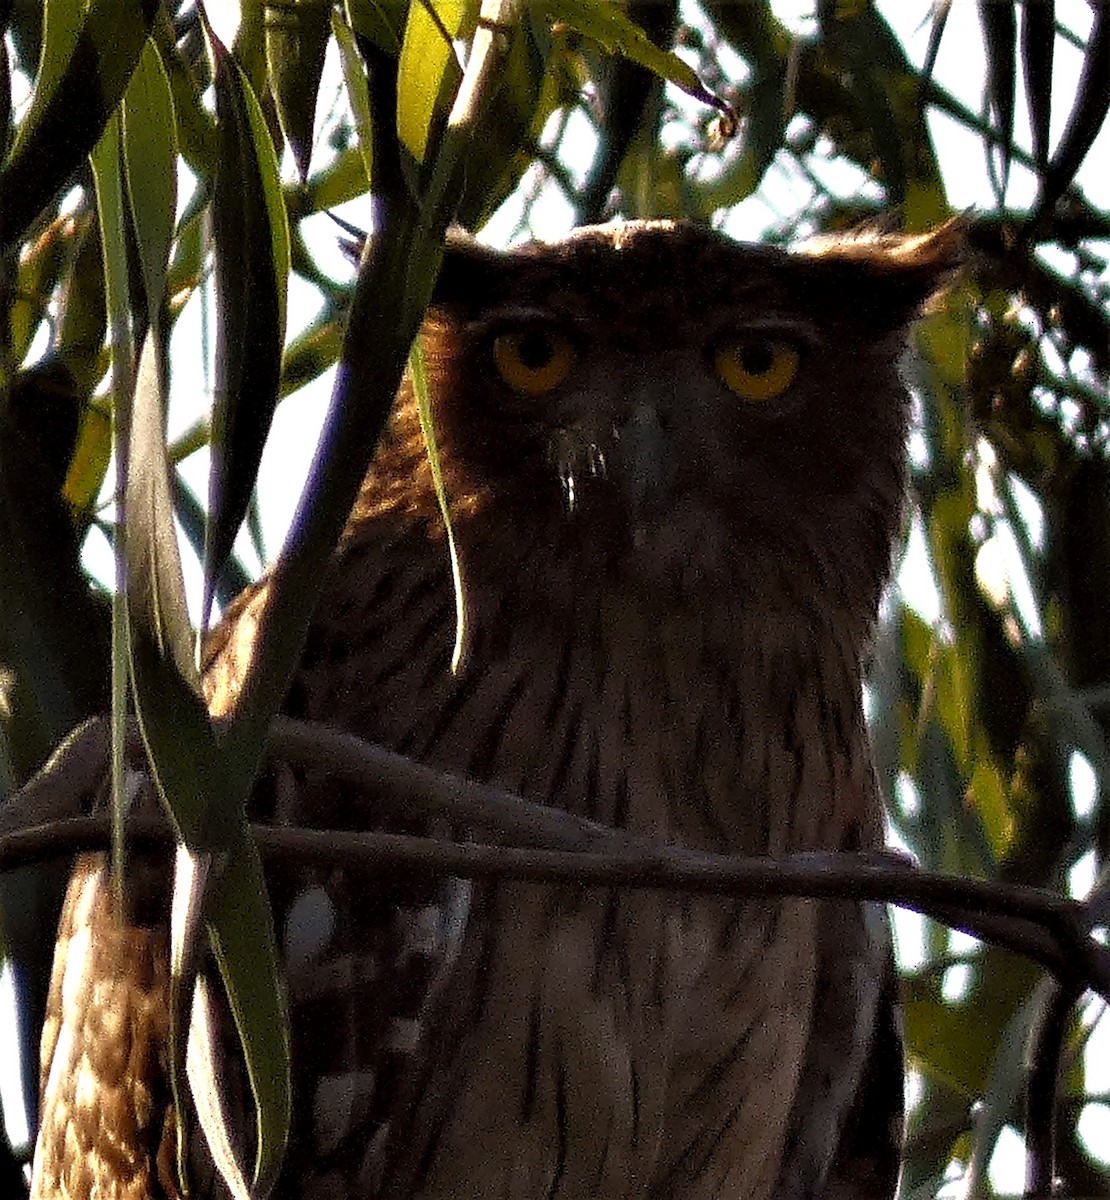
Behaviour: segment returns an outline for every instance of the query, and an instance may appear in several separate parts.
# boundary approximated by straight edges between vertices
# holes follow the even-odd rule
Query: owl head
[[[450,245],[424,335],[434,417],[448,491],[472,573],[542,577],[547,603],[563,589],[577,598],[598,587],[625,589],[660,603],[739,604],[795,609],[819,595],[819,608],[849,603],[869,623],[887,575],[903,499],[908,401],[897,367],[910,325],[959,260],[962,231],[953,223],[926,235],[829,238],[794,251],[742,244],[692,223],[640,222],[581,230],[564,241],[499,252],[463,240]],[[410,396],[401,407],[392,447],[420,439]],[[430,474],[416,465],[421,448],[403,476],[424,504],[430,495]]]

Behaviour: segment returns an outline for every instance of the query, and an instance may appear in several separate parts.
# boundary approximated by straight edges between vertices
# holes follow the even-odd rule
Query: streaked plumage
[[[439,441],[467,587],[470,632],[462,670],[450,672],[456,613],[442,531],[412,401],[403,398],[337,554],[287,707],[291,713],[334,723],[413,757],[669,843],[740,854],[881,846],[884,823],[862,711],[861,676],[902,510],[908,401],[895,369],[908,325],[955,261],[959,234],[830,242],[801,255],[736,244],[699,228],[656,223],[583,231],[562,243],[501,254],[461,245],[449,253],[425,335]],[[886,918],[874,905],[693,898],[664,893],[385,877],[375,882],[307,870],[272,874],[271,893],[286,956],[294,1041],[295,1131],[280,1196],[586,1200],[788,1200],[893,1194],[902,1079]],[[44,1126],[36,1161],[37,1196],[112,1197],[164,1194],[167,1159],[162,996],[165,932],[147,891],[144,926],[93,934],[94,955],[74,953],[93,920],[105,920],[102,869],[86,859],[71,886],[44,1045]],[[321,827],[368,827],[374,804],[322,778],[293,777],[259,788],[259,817]],[[214,711],[227,709],[251,651],[265,583],[236,603],[211,642],[207,686]],[[118,1032],[90,1014],[106,996],[140,1043],[123,1068],[97,1042]],[[107,1101],[126,1110],[131,1141],[108,1152]],[[77,1172],[65,1155],[78,1146],[92,1167]]]

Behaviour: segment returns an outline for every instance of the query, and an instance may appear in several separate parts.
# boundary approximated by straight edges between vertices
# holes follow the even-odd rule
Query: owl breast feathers
[[[884,820],[862,711],[862,673],[903,510],[908,399],[896,369],[909,326],[959,258],[960,231],[950,224],[926,236],[827,240],[794,253],[739,244],[697,226],[639,223],[584,230],[562,242],[499,253],[466,242],[450,246],[423,334],[434,418],[465,586],[469,631],[461,669],[451,671],[456,606],[442,523],[408,382],[334,560],[286,708],[420,760],[666,843],[741,855],[881,846]],[[294,1129],[280,1197],[506,1197],[510,1200],[796,1200],[894,1194],[903,1083],[886,914],[860,902],[690,897],[657,892],[281,867],[268,879],[289,990],[294,1070]],[[102,860],[79,863],[64,914],[43,1048],[43,1123],[35,1161],[35,1194],[80,1200],[173,1193],[165,1045],[166,906],[150,879],[123,925],[108,911]],[[331,829],[381,826],[374,801],[315,773],[284,770],[257,787],[255,818]],[[269,597],[265,580],[238,600],[210,643],[206,687],[214,713],[232,705]],[[203,1195],[225,1193],[199,1148],[192,1163]]]

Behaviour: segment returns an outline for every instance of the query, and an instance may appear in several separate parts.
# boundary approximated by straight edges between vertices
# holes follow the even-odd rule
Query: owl
[[[285,711],[341,728],[420,761],[653,840],[694,850],[747,856],[881,847],[885,820],[863,713],[862,677],[904,507],[909,399],[897,367],[911,324],[959,261],[961,231],[951,223],[923,236],[867,235],[814,242],[795,251],[741,244],[694,224],[636,222],[581,230],[563,241],[498,252],[461,239],[450,245],[422,333],[441,462],[464,583],[469,628],[462,663],[453,668],[456,610],[451,564],[411,385],[407,381],[331,566]],[[692,895],[660,890],[443,878],[392,869],[369,874],[283,863],[267,876],[289,997],[295,1121],[279,1197],[559,1200],[805,1200],[894,1195],[902,1105],[901,1053],[886,913],[871,902]],[[111,911],[102,858],[78,862],[63,917],[42,1052],[42,1124],[34,1164],[34,1195],[80,1200],[176,1196],[166,1049],[167,904],[160,870],[133,873],[126,921]],[[258,784],[252,819],[331,829],[383,828],[379,806],[319,771],[279,769]],[[215,715],[232,706],[270,596],[265,578],[237,600],[208,644],[205,688]],[[195,1136],[195,1194],[227,1195]],[[429,832],[413,818],[386,827]]]

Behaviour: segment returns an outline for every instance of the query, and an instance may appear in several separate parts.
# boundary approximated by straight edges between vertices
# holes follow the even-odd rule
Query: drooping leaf
[[[322,74],[329,31],[329,5],[326,0],[286,0],[282,3],[267,5],[265,11],[265,43],[269,82],[283,133],[291,149],[302,179],[307,177],[310,163],[316,102]]]
[[[277,400],[285,329],[286,291],[290,258],[288,226],[274,149],[256,97],[234,58],[213,35],[209,38],[216,67],[216,99],[220,150],[213,209],[218,315],[209,498],[209,534],[206,546],[202,626],[207,623],[215,580],[227,558],[248,506]]]
[[[245,849],[245,797],[234,790],[243,781],[230,769],[217,741],[200,691],[173,519],[173,509],[165,447],[164,381],[156,337],[150,334],[144,345],[136,381],[125,504],[125,546],[132,674],[137,714],[158,788],[183,841],[183,861],[204,868],[175,879],[175,905],[195,915],[177,927],[170,953],[179,970],[174,974],[171,1029],[171,1080],[179,1097],[183,1088],[184,1040],[198,950],[195,941],[202,920],[215,948],[231,941],[237,954],[220,958],[221,973],[239,1028],[247,1070],[255,1097],[259,1132],[255,1179],[273,1180],[284,1152],[289,1127],[289,1052],[279,1018],[282,1002],[270,916],[252,847]]]
[[[671,82],[694,98],[723,112],[729,111],[726,103],[714,95],[704,86],[694,70],[672,51],[665,51],[653,44],[646,34],[626,16],[623,10],[612,4],[593,4],[586,0],[536,0],[535,7],[553,24],[565,24],[597,42],[608,51],[622,54]]]
[[[137,64],[159,4],[155,0],[46,0],[41,58],[31,107],[22,120],[8,159],[0,171],[0,245],[11,246],[69,180],[98,141],[107,122],[122,97]]]
[[[456,605],[456,634],[451,664],[452,670],[457,671],[462,660],[467,631],[465,592],[450,511],[450,498],[445,489],[434,423],[422,342],[418,336],[410,352],[409,364],[427,458],[431,472],[437,502],[445,527]]]
[[[397,130],[401,141],[419,164],[425,162],[439,99],[442,93],[453,94],[461,73],[455,59],[454,40],[468,14],[473,17],[472,0],[416,0],[410,5],[401,50],[398,72]]]
[[[951,10],[952,0],[940,0],[933,7],[928,46],[926,52],[921,72],[921,79],[924,86],[931,83],[941,40],[943,36]]]
[[[1013,147],[1014,97],[1016,66],[1016,20],[1014,8],[1009,2],[1000,3],[996,0],[979,0],[979,11],[986,47],[988,71],[987,92],[994,119],[993,129],[998,138],[997,144],[999,161],[996,166],[994,139],[987,137],[986,144],[988,169],[996,200],[999,204],[1003,203],[1007,187]]]
[[[194,72],[184,59],[167,12],[161,10],[154,23],[152,35],[170,84],[174,106],[176,134],[181,154],[197,176],[203,192],[215,173],[216,151],[216,131],[214,117],[202,104],[202,87]]]
[[[78,238],[77,248],[60,292],[56,325],[56,349],[59,357],[73,374],[79,393],[89,397],[105,374],[108,364],[105,341],[107,329],[106,295],[99,225],[91,212]]]
[[[1048,164],[1052,80],[1055,40],[1055,0],[1039,0],[1032,2],[1022,4],[1021,50],[1027,99],[1030,115],[1034,161],[1038,171],[1043,175]]]
[[[289,1136],[292,1108],[291,1060],[283,981],[261,863],[254,843],[243,826],[231,849],[229,861],[212,890],[207,907],[209,938],[223,979],[241,1043],[255,1107],[255,1156],[252,1197],[268,1196],[279,1174]]]
[[[1092,28],[1086,48],[1084,65],[1077,89],[1076,98],[1065,129],[1050,162],[1036,208],[1037,217],[1049,213],[1081,167],[1110,110],[1110,5],[1095,5]]]
[[[333,12],[331,22],[339,53],[342,72],[354,121],[358,151],[364,167],[366,186],[372,178],[372,114],[370,109],[369,94],[365,72],[357,48],[353,31],[337,12]]]
[[[146,297],[146,310],[152,321],[160,319],[160,311],[165,298],[166,280],[176,214],[176,127],[171,88],[158,51],[152,41],[148,40],[123,98],[122,107],[122,146],[131,219]]]

